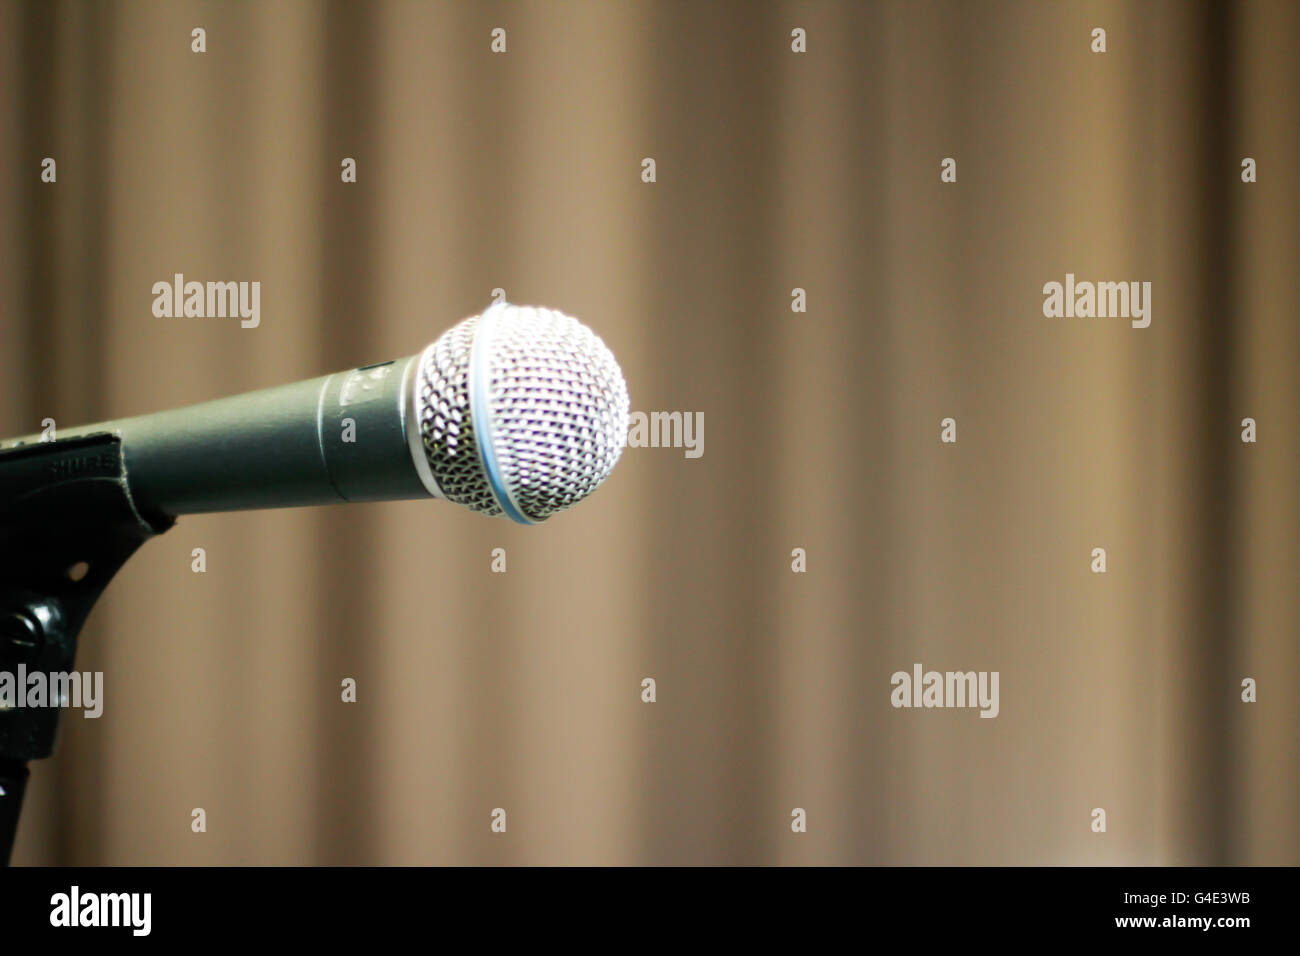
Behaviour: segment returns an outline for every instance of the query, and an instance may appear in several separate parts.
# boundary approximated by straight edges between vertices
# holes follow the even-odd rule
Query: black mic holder
[[[11,674],[14,701],[0,697],[0,865],[8,865],[28,778],[27,762],[53,754],[63,702],[46,699],[43,706],[9,706],[24,697],[18,685],[19,673],[72,674],[78,635],[96,600],[121,566],[146,540],[169,529],[175,520],[162,516],[143,517],[131,499],[119,438],[106,432],[61,440],[28,444],[0,450],[0,674]]]

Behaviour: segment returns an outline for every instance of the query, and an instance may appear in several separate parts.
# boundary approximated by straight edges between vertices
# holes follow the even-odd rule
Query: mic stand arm
[[[167,530],[175,522],[169,517],[146,518],[138,512],[130,495],[119,437],[108,432],[0,449],[0,866],[9,862],[28,776],[27,761],[49,757],[54,751],[63,701],[49,699],[55,689],[48,677],[73,672],[77,637],[94,604],[115,573],[144,541]],[[46,706],[23,706],[26,688],[19,686],[19,677],[40,672],[46,676]]]

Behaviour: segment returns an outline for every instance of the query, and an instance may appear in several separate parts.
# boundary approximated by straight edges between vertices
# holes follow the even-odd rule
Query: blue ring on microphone
[[[537,523],[524,515],[514,502],[501,478],[500,468],[495,451],[490,406],[487,395],[488,384],[491,379],[491,359],[490,338],[501,310],[507,307],[505,303],[498,303],[481,313],[472,346],[470,376],[470,409],[476,435],[480,459],[494,496],[506,515],[515,522],[530,526]]]

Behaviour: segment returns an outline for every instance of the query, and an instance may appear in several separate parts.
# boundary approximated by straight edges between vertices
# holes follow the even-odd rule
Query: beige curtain
[[[1297,269],[1300,246],[1300,6],[1280,2],[950,2],[12,3],[0,4],[0,436],[166,408],[412,353],[503,289],[511,301],[557,306],[593,325],[623,363],[635,409],[704,413],[704,453],[633,447],[592,500],[534,530],[421,502],[188,517],[131,559],[83,632],[78,666],[105,673],[104,717],[68,716],[57,756],[35,766],[15,863],[508,864],[744,863],[1239,864],[1300,862],[1300,726]],[[174,275],[262,283],[262,325],[152,316],[152,284]],[[924,668],[1000,672],[1000,713],[892,708],[890,674]],[[1042,285],[1065,278],[1152,282],[1151,320],[1044,318]],[[57,160],[57,183],[39,181],[43,157]],[[344,157],[357,160],[358,183],[339,181]],[[1258,183],[1241,182],[1242,158],[1257,160]],[[956,159],[957,183],[939,182],[943,158]],[[508,572],[491,573],[492,549],[505,548]],[[958,442],[940,442],[940,420],[952,417]],[[1107,549],[1107,573],[1090,571],[1095,547]],[[806,289],[807,313],[791,312],[792,289]],[[357,680],[357,703],[340,701],[343,679]],[[792,573],[792,549],[806,549],[807,573]],[[1091,52],[1093,28],[1107,30],[1107,52]],[[1257,680],[1258,702],[1241,701],[1243,679]]]

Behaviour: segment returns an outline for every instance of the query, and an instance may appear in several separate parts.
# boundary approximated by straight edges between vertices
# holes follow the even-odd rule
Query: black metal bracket
[[[8,863],[27,781],[27,761],[50,756],[54,751],[62,708],[47,699],[42,706],[17,706],[19,676],[36,674],[65,674],[73,672],[78,635],[96,601],[116,572],[144,541],[169,529],[174,520],[166,516],[142,516],[131,498],[119,438],[105,433],[18,446],[0,451],[0,866]]]

